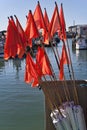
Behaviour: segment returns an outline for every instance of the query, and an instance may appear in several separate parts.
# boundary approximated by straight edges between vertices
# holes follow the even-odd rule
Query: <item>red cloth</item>
[[[39,82],[39,77],[36,69],[36,65],[32,58],[30,54],[28,52],[26,59],[26,65],[25,70],[25,74],[24,78],[26,83],[31,83],[32,81],[32,87],[34,87],[38,86]]]
[[[45,44],[49,44],[49,39],[47,27],[45,22],[44,18],[40,5],[39,1],[35,9],[34,13],[33,17],[34,15],[34,18],[36,25],[38,29],[38,30],[42,29],[42,34],[44,41]]]
[[[61,80],[63,80],[64,76],[64,64],[69,64],[70,63],[67,52],[65,44],[63,44],[62,51],[62,53],[60,61],[60,65],[59,78]]]
[[[19,35],[18,49],[18,53],[17,51],[18,55],[19,56],[17,57],[22,58],[23,54],[24,55],[27,44],[27,40],[26,35],[17,17],[15,15],[16,21],[16,25]]]
[[[54,32],[59,32],[61,28],[60,23],[59,13],[58,10],[58,6],[56,5],[54,9],[54,10],[50,24],[50,29],[49,27],[50,32],[50,36],[53,37],[53,35],[56,33]]]
[[[29,46],[32,47],[32,39],[35,38],[39,37],[39,35],[35,22],[31,11],[29,11],[27,22],[25,30],[25,33],[27,37]]]
[[[62,37],[65,41],[66,39],[66,27],[64,15],[63,11],[63,7],[61,3],[60,14],[60,19],[62,32]]]
[[[7,30],[7,34],[4,48],[4,59],[7,60],[11,57],[14,58],[15,58],[15,57],[17,54],[17,47],[18,39],[18,35],[17,28],[16,27],[13,19],[9,19],[8,24]]]
[[[49,60],[43,48],[39,47],[38,46],[38,51],[36,56],[36,60],[37,64],[38,65],[40,70],[42,71],[39,71],[43,74],[41,75],[52,75],[52,73]]]

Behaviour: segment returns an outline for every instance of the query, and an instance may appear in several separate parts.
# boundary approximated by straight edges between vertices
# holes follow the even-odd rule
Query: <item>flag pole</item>
[[[77,93],[75,80],[73,68],[72,63],[70,51],[68,41],[66,37],[66,41],[69,55],[70,62],[72,73],[72,78],[74,79],[72,79],[74,86],[74,91],[75,95],[73,94],[75,99],[75,103],[79,104],[78,95]],[[63,12],[63,4],[61,2],[61,6]],[[63,41],[65,45],[65,41],[63,39]],[[62,14],[64,15],[64,13]],[[63,17],[64,17],[65,16],[63,16]],[[70,71],[70,70],[69,69],[69,71]]]
[[[74,86],[74,90],[76,102],[74,103],[79,104],[78,93],[77,92],[75,79],[73,68],[72,63],[70,51],[68,43],[68,41],[67,39],[67,44],[69,55],[71,68],[72,72],[73,80],[72,79]]]

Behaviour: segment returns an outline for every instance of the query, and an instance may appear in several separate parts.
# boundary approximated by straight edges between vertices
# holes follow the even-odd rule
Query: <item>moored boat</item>
[[[76,42],[76,50],[79,49],[79,50],[83,49],[87,49],[87,40],[84,38],[79,38]]]
[[[87,38],[85,37],[79,36],[81,37],[74,38],[72,42],[72,46],[77,50],[83,50],[87,49]]]
[[[4,47],[5,39],[5,35],[6,31],[1,31],[0,34],[0,58],[3,58],[4,54]]]
[[[4,55],[4,41],[2,40],[0,40],[0,57],[1,59]]]

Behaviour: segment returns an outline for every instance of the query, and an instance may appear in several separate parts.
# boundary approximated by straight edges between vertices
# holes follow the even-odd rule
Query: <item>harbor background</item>
[[[45,130],[45,112],[44,95],[42,91],[37,88],[33,88],[28,84],[25,83],[24,80],[25,63],[25,59],[19,60],[21,59],[11,59],[7,61],[3,61],[5,60],[2,58],[0,60],[0,130],[35,130],[33,129],[40,130]],[[70,38],[69,41],[69,42],[71,57],[72,60],[75,77],[75,79],[80,79],[87,80],[87,50],[78,50],[72,49],[72,42]],[[54,60],[52,51],[50,47],[48,48],[46,48],[46,50],[52,63],[54,69],[57,75],[58,72],[56,64]],[[59,51],[62,46],[61,43],[59,44],[58,45],[58,49]],[[66,67],[65,71],[67,72],[67,69]],[[67,77],[65,78],[68,78],[68,73],[67,73]]]

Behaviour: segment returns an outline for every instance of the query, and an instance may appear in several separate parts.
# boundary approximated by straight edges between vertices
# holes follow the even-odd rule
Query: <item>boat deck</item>
[[[75,82],[77,90],[78,95],[79,103],[82,107],[84,112],[86,124],[87,126],[87,81],[80,80],[76,80]],[[60,89],[60,91],[63,96],[63,86],[62,83],[65,81],[48,81],[46,82],[42,82],[40,85],[43,91],[43,89],[46,89],[48,93],[48,90],[50,95],[52,98],[54,102],[55,100],[55,103],[59,104],[60,106],[57,95],[55,94],[59,92]],[[51,111],[48,105],[48,103],[46,97],[45,98],[45,103],[46,119],[46,130],[56,130],[52,122],[52,120],[50,116]],[[73,99],[73,92],[72,94],[73,90],[73,86],[72,81],[68,81],[70,80],[66,81],[70,94],[71,98],[72,101]],[[64,98],[64,95],[63,98],[64,102],[65,101],[67,100]],[[54,87],[56,88],[56,92],[53,90],[55,90]]]

